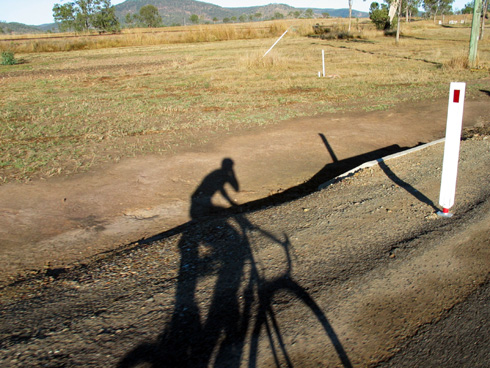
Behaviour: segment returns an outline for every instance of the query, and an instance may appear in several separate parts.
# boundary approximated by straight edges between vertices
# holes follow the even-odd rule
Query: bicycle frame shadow
[[[191,215],[194,222],[183,231],[179,242],[180,260],[179,273],[177,278],[173,312],[162,332],[155,341],[140,343],[120,361],[118,367],[134,367],[144,363],[151,367],[238,367],[246,364],[250,367],[258,367],[260,345],[266,343],[276,366],[294,367],[294,360],[284,339],[273,302],[277,293],[286,293],[303,304],[311,313],[334,348],[340,362],[345,367],[352,366],[340,341],[328,319],[311,295],[295,281],[292,272],[293,266],[290,240],[286,234],[276,235],[250,222],[244,214],[238,212],[223,214],[223,209],[212,204],[211,197],[218,193],[234,206],[230,196],[224,186],[230,186],[238,192],[239,186],[233,171],[233,160],[224,159],[221,168],[207,175],[191,197]],[[282,254],[282,270],[272,278],[266,275],[267,269],[258,258],[259,248],[279,246]]]

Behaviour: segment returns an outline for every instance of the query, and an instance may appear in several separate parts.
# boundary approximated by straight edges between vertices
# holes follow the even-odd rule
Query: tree
[[[199,16],[195,14],[192,14],[189,19],[193,24],[198,24],[199,22]]]
[[[138,16],[137,14],[132,15],[131,13],[127,13],[124,21],[127,26],[131,28],[132,27],[133,27],[135,22],[137,22],[139,17]]]
[[[434,22],[436,22],[436,18],[438,14],[447,14],[452,8],[452,4],[455,0],[423,0],[423,5],[424,9],[428,14],[429,16],[433,16],[434,18]]]
[[[76,1],[64,4],[55,4],[53,8],[53,16],[56,23],[59,23],[60,30],[65,31],[72,29],[76,31],[86,31],[92,28],[98,29],[102,31],[115,31],[119,30],[119,22],[116,17],[114,8],[111,4],[110,0],[74,0]]]
[[[142,24],[143,26],[151,28],[155,28],[161,26],[162,24],[162,18],[159,14],[158,8],[152,5],[146,5],[142,7],[141,7],[139,11],[138,19]]]
[[[102,31],[111,32],[120,32],[120,24],[115,14],[115,10],[114,6],[111,6],[111,0],[102,0],[96,7],[96,12],[92,18],[92,25],[96,28]]]
[[[409,22],[410,18],[415,14],[416,15],[420,6],[421,2],[421,0],[407,0],[403,2],[405,2],[405,6],[403,7],[405,10],[406,22]]]
[[[246,15],[242,15],[238,18],[239,20],[239,21],[243,23],[247,20],[247,16]]]
[[[53,8],[53,17],[56,23],[58,23],[59,28],[62,32],[77,28],[76,25],[75,3],[68,3],[63,5],[59,4],[55,4]]]
[[[369,16],[371,20],[375,25],[376,28],[380,30],[385,30],[389,28],[390,24],[388,12],[388,7],[385,3],[380,6],[378,2],[373,2],[370,6]]]
[[[474,5],[474,1],[471,1],[466,4],[465,5],[465,6],[461,11],[462,14],[473,14]],[[490,4],[488,0],[484,0],[482,3],[483,9],[487,8],[487,12],[490,11]],[[486,13],[484,12],[483,12],[484,14]],[[489,17],[487,16],[486,16],[487,18]],[[485,5],[486,2],[486,7]]]
[[[75,7],[76,15],[76,23],[80,28],[80,30],[87,30],[90,28],[91,18],[95,12],[96,4],[100,1],[96,0],[79,0],[75,2],[77,9]]]
[[[473,2],[468,2],[462,10],[462,14],[473,14],[474,4]]]
[[[470,68],[473,68],[477,66],[477,55],[479,36],[480,29],[481,23],[481,18],[483,13],[483,4],[482,0],[475,0],[474,3],[473,15],[472,19],[470,39],[469,55],[468,59]]]
[[[400,17],[404,15],[408,23],[413,14],[417,14],[422,0],[384,0],[389,6],[389,20],[391,25],[397,13]]]
[[[482,12],[481,17],[480,32],[479,39],[482,40],[483,40],[484,36],[485,22],[486,17],[488,20],[488,16],[487,12],[490,11],[490,5],[489,0],[483,0],[482,5]]]
[[[307,9],[305,12],[305,16],[308,18],[313,18],[313,10],[311,9]]]

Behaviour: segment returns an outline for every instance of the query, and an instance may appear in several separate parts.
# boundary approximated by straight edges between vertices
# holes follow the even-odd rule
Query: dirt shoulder
[[[225,157],[233,158],[236,175],[240,182],[240,191],[232,194],[237,203],[256,201],[306,182],[310,182],[310,188],[366,161],[424,142],[429,142],[444,136],[448,101],[426,102],[401,104],[390,110],[331,114],[282,122],[265,129],[258,129],[239,136],[226,135],[216,138],[211,144],[171,156],[145,157],[127,160],[117,164],[97,169],[90,173],[23,184],[9,184],[0,187],[0,264],[4,281],[17,275],[36,271],[45,267],[64,267],[74,262],[86,260],[95,255],[154,235],[189,222],[190,195],[209,172],[218,168]],[[464,123],[466,127],[483,124],[490,114],[488,91],[482,91],[476,99],[466,101]]]

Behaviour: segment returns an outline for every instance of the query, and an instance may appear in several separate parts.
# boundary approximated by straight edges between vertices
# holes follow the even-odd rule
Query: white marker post
[[[454,204],[459,156],[461,135],[463,114],[465,91],[466,84],[461,82],[452,82],[450,86],[450,90],[448,111],[445,143],[439,203],[443,207],[443,211],[436,214],[443,217],[453,217],[449,210]]]

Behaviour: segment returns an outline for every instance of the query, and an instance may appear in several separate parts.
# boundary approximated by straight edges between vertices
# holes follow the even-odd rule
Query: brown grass
[[[0,51],[8,50],[17,53],[61,52],[79,50],[92,50],[119,47],[144,46],[185,43],[209,42],[266,38],[279,36],[297,22],[290,21],[274,21],[255,23],[207,25],[200,25],[181,27],[170,27],[151,29],[126,29],[118,34],[107,34],[89,33],[78,35],[72,33],[37,35],[7,36],[0,36]],[[303,20],[293,29],[291,33],[299,36],[303,36],[311,32],[311,27],[313,20]]]
[[[355,30],[363,38],[352,40],[323,40],[305,37],[312,29],[313,22],[282,21],[234,25],[200,26],[171,28],[160,30],[131,30],[120,35],[50,39],[30,39],[19,42],[18,48],[26,47],[29,52],[17,52],[15,56],[25,62],[15,66],[0,66],[0,86],[2,93],[0,104],[0,182],[5,182],[72,173],[126,157],[149,154],[164,154],[207,142],[227,132],[236,132],[282,121],[286,119],[342,110],[363,109],[387,109],[395,103],[422,98],[436,98],[444,96],[451,80],[476,80],[487,77],[490,66],[490,42],[486,39],[479,44],[480,70],[471,71],[459,65],[468,46],[468,28],[443,28],[418,22],[403,26],[403,38],[397,47],[394,40],[374,31],[368,23],[360,23]],[[327,74],[337,78],[319,78],[322,48],[326,53]],[[286,29],[291,30],[264,59],[264,54]],[[52,51],[60,47],[74,51],[66,52],[32,52],[48,48]],[[324,23],[343,27],[342,21],[328,19]],[[468,95],[478,92],[478,83],[467,90]],[[123,41],[134,46],[107,47],[113,43],[121,46]]]
[[[468,69],[469,67],[469,63],[468,56],[466,55],[461,55],[455,57],[444,63],[444,67],[449,69],[452,70],[461,70]]]

